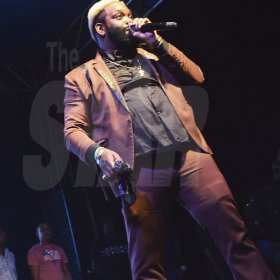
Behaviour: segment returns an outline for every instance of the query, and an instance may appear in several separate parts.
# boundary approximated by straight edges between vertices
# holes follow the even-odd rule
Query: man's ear
[[[102,23],[96,23],[95,28],[96,32],[100,35],[98,36],[104,37],[106,32],[105,28],[106,29],[104,24]]]

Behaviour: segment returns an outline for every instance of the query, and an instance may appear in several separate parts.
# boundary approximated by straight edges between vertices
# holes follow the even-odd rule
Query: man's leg
[[[131,265],[133,280],[165,280],[167,279],[164,267],[164,245],[167,227],[169,212],[171,204],[175,199],[175,193],[174,189],[170,187],[173,172],[172,169],[160,169],[141,168],[139,174],[136,186],[138,193],[136,203],[128,208],[123,207],[122,211],[126,227],[128,242],[128,252]]]
[[[190,150],[183,156],[181,169],[179,170],[180,180],[180,187],[179,196],[186,208],[203,228],[210,234],[229,266],[236,280],[271,280],[275,279],[260,255],[252,241],[245,235],[244,224],[236,208],[235,202],[231,192],[224,178],[215,163],[211,155]]]

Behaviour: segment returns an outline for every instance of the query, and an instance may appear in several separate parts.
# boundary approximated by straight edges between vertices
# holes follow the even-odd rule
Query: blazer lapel
[[[130,111],[125,100],[123,95],[114,77],[109,70],[101,57],[102,56],[98,53],[97,52],[96,59],[93,63],[95,64],[99,64],[94,67],[95,69],[98,73],[105,81],[110,89],[117,99],[125,108],[129,113]]]

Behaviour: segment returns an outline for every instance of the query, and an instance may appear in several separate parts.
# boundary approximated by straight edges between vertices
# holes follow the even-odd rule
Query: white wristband
[[[94,154],[94,158],[97,164],[99,164],[100,160],[100,158],[102,154],[105,150],[106,149],[102,147],[98,147],[95,152]]]

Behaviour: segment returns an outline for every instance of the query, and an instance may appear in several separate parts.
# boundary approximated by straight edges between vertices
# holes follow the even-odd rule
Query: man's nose
[[[124,19],[125,24],[127,24],[127,25],[133,21],[134,20],[130,17],[126,16]]]

